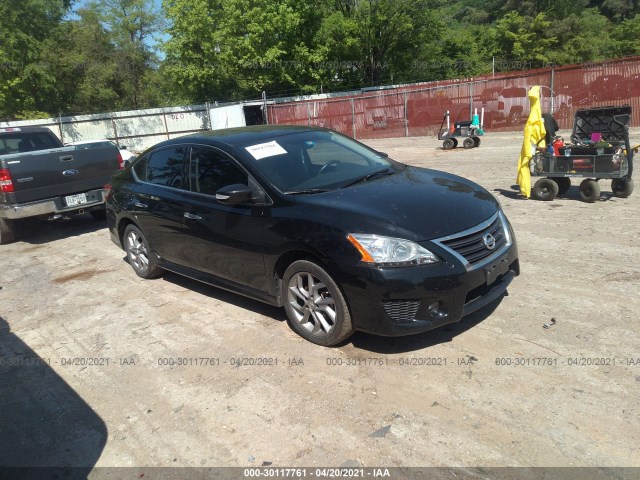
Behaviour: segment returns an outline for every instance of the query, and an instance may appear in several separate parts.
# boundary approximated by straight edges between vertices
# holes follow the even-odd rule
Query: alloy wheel
[[[292,276],[288,285],[288,301],[293,313],[294,319],[305,331],[314,336],[329,336],[334,329],[337,315],[336,304],[327,286],[315,276],[308,272],[299,272]]]

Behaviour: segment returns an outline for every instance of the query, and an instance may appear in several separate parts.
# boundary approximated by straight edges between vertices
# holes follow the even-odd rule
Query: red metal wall
[[[484,108],[484,130],[516,131],[522,129],[529,113],[528,90],[533,85],[541,85],[541,102],[544,113],[550,111],[553,104],[553,112],[561,128],[570,130],[576,109],[610,105],[631,105],[633,110],[632,126],[640,125],[640,56],[604,62],[549,68],[463,80],[454,80],[388,89],[351,96],[309,101],[299,101],[273,104],[268,107],[269,123],[324,126],[359,139],[432,135],[439,130],[445,111],[450,111],[451,120],[469,120],[474,110]],[[551,98],[552,82],[554,91],[553,102]]]

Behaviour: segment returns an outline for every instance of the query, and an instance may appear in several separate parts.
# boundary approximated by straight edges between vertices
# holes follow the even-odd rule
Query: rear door
[[[151,250],[165,260],[174,263],[181,263],[185,255],[185,246],[184,241],[185,227],[184,223],[185,197],[188,188],[186,174],[189,149],[189,145],[173,145],[155,150],[136,162],[133,171],[138,182],[132,186],[126,208],[132,212],[148,240]]]
[[[189,168],[189,178],[190,190],[184,212],[185,222],[186,265],[191,268],[211,274],[233,282],[263,291],[268,291],[268,284],[265,272],[263,249],[262,245],[264,217],[269,207],[264,203],[265,193],[258,185],[234,159],[220,150],[206,146],[193,146]],[[260,205],[253,204],[230,206],[219,203],[214,196],[220,188],[233,184],[249,185],[254,191],[254,195]]]

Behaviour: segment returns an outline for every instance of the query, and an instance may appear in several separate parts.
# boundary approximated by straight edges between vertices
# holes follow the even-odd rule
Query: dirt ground
[[[366,142],[405,163],[448,171],[477,181],[498,198],[515,229],[522,271],[503,300],[453,325],[413,337],[386,338],[357,333],[344,345],[330,350],[308,343],[287,328],[284,311],[171,274],[150,282],[138,278],[108,236],[107,229],[87,215],[59,224],[35,223],[21,241],[0,247],[0,432],[0,464],[97,467],[329,466],[398,467],[425,466],[640,467],[640,297],[640,190],[624,200],[612,196],[609,182],[601,180],[602,198],[593,205],[579,201],[576,181],[566,197],[546,202],[520,199],[514,189],[521,134],[488,134],[478,149],[443,151],[435,138],[386,139]],[[631,135],[638,144],[640,131]]]

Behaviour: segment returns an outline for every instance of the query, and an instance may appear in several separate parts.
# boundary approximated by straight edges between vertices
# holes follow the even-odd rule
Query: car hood
[[[298,204],[305,212],[325,221],[350,233],[365,233],[396,236],[414,241],[430,240],[462,231],[481,223],[499,210],[500,206],[491,194],[475,183],[458,176],[439,171],[414,167],[407,167],[398,173],[345,188],[319,194],[297,196]]]

